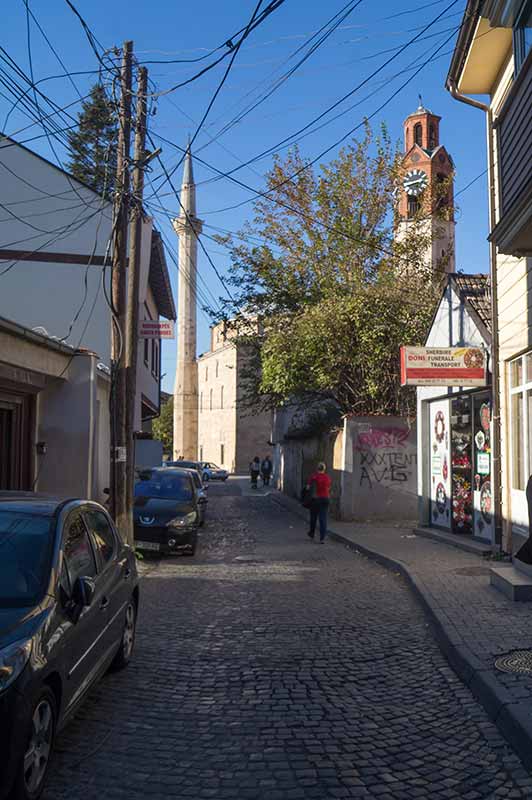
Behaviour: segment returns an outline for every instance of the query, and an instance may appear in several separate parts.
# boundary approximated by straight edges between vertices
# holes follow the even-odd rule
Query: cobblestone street
[[[424,615],[401,578],[329,540],[323,547],[307,539],[305,523],[276,502],[275,496],[249,496],[235,480],[224,486],[211,486],[208,516],[196,557],[144,562],[138,635],[134,660],[126,672],[111,674],[98,684],[72,723],[61,733],[44,800],[112,800],[116,798],[193,798],[279,800],[303,798],[376,798],[380,800],[508,798],[531,798],[532,780],[477,702],[448,667],[434,640]]]

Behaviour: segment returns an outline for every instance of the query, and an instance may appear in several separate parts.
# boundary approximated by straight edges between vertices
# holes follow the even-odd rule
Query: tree
[[[301,404],[325,398],[336,402],[343,413],[372,414],[407,414],[414,408],[413,392],[399,387],[399,346],[422,344],[430,323],[445,264],[441,263],[435,273],[425,263],[429,240],[426,202],[400,238],[394,237],[396,195],[401,179],[401,153],[393,146],[384,127],[376,136],[367,124],[363,137],[342,150],[335,160],[317,170],[305,163],[296,147],[283,160],[276,156],[272,170],[266,176],[266,193],[255,202],[255,216],[237,236],[219,237],[230,250],[232,263],[230,279],[236,298],[225,303],[224,313],[253,357],[245,376],[248,401],[272,407],[298,399]]]
[[[78,115],[79,123],[77,130],[68,132],[69,152],[70,156],[69,169],[74,177],[93,188],[99,194],[109,196],[112,192],[115,183],[116,161],[116,152],[118,132],[117,117],[114,105],[107,97],[103,86],[96,84],[91,90],[89,99],[83,102],[81,111]]]
[[[173,397],[171,396],[161,407],[159,417],[153,420],[152,427],[154,437],[162,441],[163,445],[163,451],[165,454],[172,453],[173,445]]]

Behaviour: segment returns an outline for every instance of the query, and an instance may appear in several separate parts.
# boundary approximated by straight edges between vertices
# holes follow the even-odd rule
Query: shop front
[[[489,391],[466,392],[429,401],[430,473],[430,525],[458,534],[467,535],[488,542],[493,542],[493,532],[491,466],[491,396]]]
[[[418,515],[420,530],[430,527],[453,535],[471,538],[490,544],[494,544],[495,524],[492,511],[492,410],[489,359],[491,344],[489,280],[485,275],[450,275],[445,285],[424,348],[405,348],[411,360],[404,363],[404,383],[417,387],[418,471]]]

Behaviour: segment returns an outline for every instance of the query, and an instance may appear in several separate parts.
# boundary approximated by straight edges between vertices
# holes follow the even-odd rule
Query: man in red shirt
[[[310,529],[307,535],[313,539],[315,534],[316,524],[319,518],[320,536],[320,543],[323,544],[327,531],[327,519],[330,496],[331,483],[331,479],[326,473],[326,467],[325,463],[321,462],[317,465],[317,471],[312,474],[309,478],[306,489],[313,492],[310,508]]]

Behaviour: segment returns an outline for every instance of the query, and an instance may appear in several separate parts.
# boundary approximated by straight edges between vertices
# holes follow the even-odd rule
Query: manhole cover
[[[503,672],[528,675],[532,675],[532,651],[528,650],[520,650],[504,655],[496,659],[495,664],[496,669]]]
[[[476,567],[468,567],[458,568],[453,571],[454,574],[473,577],[478,576],[489,575],[490,571],[489,568],[482,566],[478,566]]]

